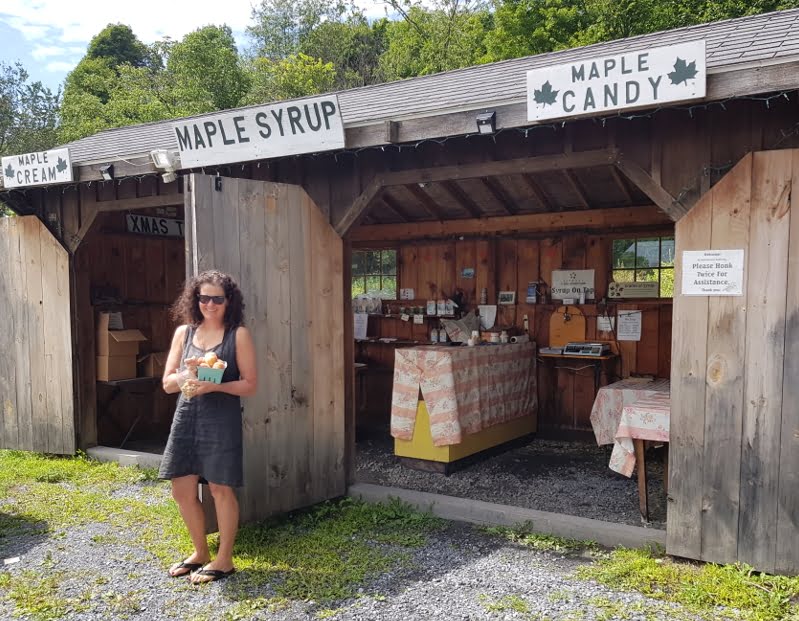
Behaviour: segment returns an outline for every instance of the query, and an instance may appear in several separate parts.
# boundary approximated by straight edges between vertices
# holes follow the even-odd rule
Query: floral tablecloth
[[[610,465],[611,469],[628,477],[632,475],[635,465],[635,459],[633,439],[637,439],[661,442],[669,442],[670,404],[670,394],[663,392],[658,392],[647,397],[643,397],[623,407],[620,422],[615,437],[614,449],[611,456]]]
[[[437,446],[459,444],[465,435],[532,413],[537,406],[535,343],[485,345],[472,347],[428,346],[396,349],[391,414],[391,435],[397,439],[412,440],[420,388],[429,414],[433,443]]]
[[[658,379],[628,378],[599,389],[592,408],[590,418],[598,445],[615,444],[611,459],[610,468],[616,471],[621,472],[627,468],[627,460],[622,451],[618,446],[616,438],[622,417],[622,412],[625,406],[643,399],[648,399],[656,395],[670,395],[670,379]],[[632,467],[630,467],[628,477],[632,472]]]

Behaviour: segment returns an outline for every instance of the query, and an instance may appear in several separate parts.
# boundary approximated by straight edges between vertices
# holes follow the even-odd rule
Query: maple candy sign
[[[72,182],[73,178],[71,162],[68,149],[64,148],[41,152],[37,152],[3,157],[1,161],[3,184],[5,188],[9,188],[66,183]]]
[[[699,40],[666,47],[646,49],[530,70],[527,74],[528,121],[538,121],[575,116],[592,115],[610,111],[654,107],[680,101],[704,98],[706,93],[706,61],[705,40]]]

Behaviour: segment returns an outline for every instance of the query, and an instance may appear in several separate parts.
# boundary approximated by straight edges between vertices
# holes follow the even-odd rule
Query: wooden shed
[[[348,91],[319,99],[285,102],[300,113],[328,101],[340,119],[343,144],[292,146],[248,156],[217,149],[206,160],[196,136],[210,140],[209,128],[271,112],[261,107],[112,130],[66,145],[75,175],[70,183],[5,188],[0,197],[21,216],[0,220],[0,293],[11,303],[0,345],[0,387],[3,412],[0,446],[60,454],[126,438],[136,424],[153,435],[167,433],[173,402],[138,377],[135,387],[97,381],[95,317],[103,309],[121,311],[125,325],[145,333],[141,355],[167,350],[172,329],[165,312],[185,277],[212,266],[236,274],[247,296],[247,322],[255,335],[263,381],[258,395],[246,401],[244,519],[256,519],[341,495],[351,481],[356,427],[355,358],[370,363],[364,392],[375,422],[387,426],[393,354],[405,342],[427,341],[430,325],[398,321],[391,309],[369,321],[370,341],[356,346],[353,338],[352,301],[353,259],[366,251],[395,252],[395,271],[377,271],[399,289],[414,289],[414,301],[438,298],[459,289],[470,307],[503,291],[515,291],[516,304],[499,306],[498,322],[529,334],[540,346],[548,345],[550,319],[562,304],[525,302],[528,282],[552,283],[553,270],[594,270],[597,295],[579,307],[588,319],[624,310],[641,311],[640,340],[618,342],[617,366],[587,373],[539,364],[536,421],[539,436],[586,436],[596,388],[614,376],[647,375],[671,378],[671,424],[667,552],[713,562],[743,561],[768,572],[799,573],[799,409],[794,405],[797,349],[799,215],[791,199],[799,172],[799,9],[704,25]],[[568,65],[588,71],[596,60],[644,53],[701,41],[707,70],[702,92],[684,100],[617,103],[606,93],[606,108],[575,113],[561,88],[563,115],[532,120],[538,83],[528,86],[528,73]],[[611,300],[606,293],[616,268],[635,271],[641,266],[612,266],[614,240],[672,247],[674,266],[657,262],[658,281],[673,269],[673,296]],[[682,252],[732,249],[744,251],[744,283],[739,296],[686,295]],[[119,421],[109,421],[108,404],[128,389],[133,403]],[[586,340],[613,340],[595,320],[586,322]],[[489,134],[477,131],[478,114]]]

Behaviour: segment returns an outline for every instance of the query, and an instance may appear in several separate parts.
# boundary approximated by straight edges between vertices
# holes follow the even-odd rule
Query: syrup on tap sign
[[[528,121],[539,121],[628,109],[659,106],[668,103],[704,98],[706,94],[706,48],[704,39],[663,47],[621,53],[592,60],[583,60],[527,71],[527,109]]]

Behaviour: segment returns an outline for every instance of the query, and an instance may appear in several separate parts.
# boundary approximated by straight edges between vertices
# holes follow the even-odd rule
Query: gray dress
[[[242,410],[240,397],[224,393],[213,393],[197,396],[187,401],[181,392],[159,471],[159,478],[168,479],[189,475],[198,475],[207,482],[241,488],[243,481],[242,434]],[[209,351],[213,351],[228,364],[222,379],[223,383],[241,379],[236,362],[236,328],[226,330],[222,342],[216,346],[204,351],[194,344],[195,327],[189,326],[183,348],[182,360],[188,357],[203,355]]]

